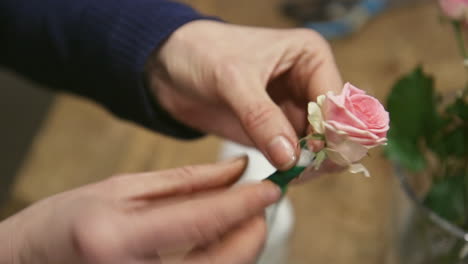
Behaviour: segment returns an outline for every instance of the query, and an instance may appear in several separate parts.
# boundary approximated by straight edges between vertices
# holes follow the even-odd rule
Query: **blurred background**
[[[183,142],[155,134],[114,118],[98,105],[85,99],[66,94],[53,94],[4,70],[0,71],[0,85],[3,91],[0,101],[0,195],[1,217],[6,217],[33,202],[56,193],[102,179],[118,173],[147,171],[215,161],[218,157],[221,140],[211,136],[195,142]],[[365,15],[353,20],[345,29],[325,23],[311,23],[311,21],[337,21],[349,14],[351,8],[356,1],[342,0],[340,5],[330,6],[333,1],[306,0],[235,0],[184,0],[203,13],[218,16],[229,22],[248,25],[287,28],[305,25],[319,30],[330,38],[337,62],[344,78],[384,101],[396,79],[422,62],[426,71],[438,75],[436,86],[451,89],[463,83],[463,71],[452,35],[438,20],[439,11],[435,1],[398,1],[389,7],[376,4]],[[290,189],[289,194],[296,212],[296,222],[291,244],[292,249],[289,264],[324,263],[353,264],[398,263],[395,256],[395,242],[398,236],[400,211],[404,208],[398,184],[387,161],[379,150],[375,150],[365,162],[373,177],[369,179],[345,173],[327,176]]]

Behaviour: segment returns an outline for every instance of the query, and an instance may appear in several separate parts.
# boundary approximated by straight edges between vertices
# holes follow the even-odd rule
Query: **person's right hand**
[[[56,264],[91,263],[95,264],[160,263],[164,259],[164,263],[217,263],[230,264],[254,262],[264,243],[266,229],[263,214],[264,208],[278,200],[281,196],[279,188],[270,182],[245,185],[228,188],[242,173],[246,165],[245,158],[218,164],[188,167],[164,171],[119,176],[91,185],[59,194],[39,202],[0,224],[0,263],[29,264]],[[165,261],[167,254],[171,255],[169,262]]]

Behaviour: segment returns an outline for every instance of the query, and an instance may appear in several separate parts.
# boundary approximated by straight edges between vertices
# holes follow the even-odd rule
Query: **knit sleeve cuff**
[[[96,39],[95,43],[83,43],[83,50],[87,51],[87,56],[103,56],[107,70],[103,72],[101,77],[112,80],[108,85],[118,87],[113,99],[105,103],[111,111],[121,117],[138,123],[146,127],[171,136],[186,139],[196,138],[204,135],[180,123],[170,116],[156,101],[147,89],[144,80],[144,73],[146,61],[154,50],[158,49],[171,34],[181,26],[194,20],[203,19],[214,19],[201,15],[189,7],[183,4],[162,0],[94,0],[83,16],[85,25],[81,28],[87,31],[81,34],[86,34],[87,39]],[[109,86],[109,93],[113,92]]]

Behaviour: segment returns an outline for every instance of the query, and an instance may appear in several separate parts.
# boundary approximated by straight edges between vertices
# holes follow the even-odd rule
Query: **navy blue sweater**
[[[36,81],[54,89],[67,90],[93,99],[102,104],[119,117],[136,122],[148,128],[170,135],[182,138],[193,138],[201,135],[195,131],[184,126],[173,119],[153,101],[144,84],[144,66],[150,54],[164,43],[171,33],[184,24],[204,17],[185,5],[164,0],[0,0],[0,64]]]

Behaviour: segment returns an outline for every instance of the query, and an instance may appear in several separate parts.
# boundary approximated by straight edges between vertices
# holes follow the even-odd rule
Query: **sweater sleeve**
[[[175,120],[158,105],[146,89],[144,81],[144,67],[147,59],[154,50],[161,46],[171,33],[184,24],[197,19],[209,19],[199,14],[189,7],[182,4],[165,0],[0,0],[0,63],[31,79],[54,89],[65,90],[88,97],[102,104],[120,118],[133,121],[148,128],[173,136],[186,139],[199,137],[201,134],[183,125]]]

